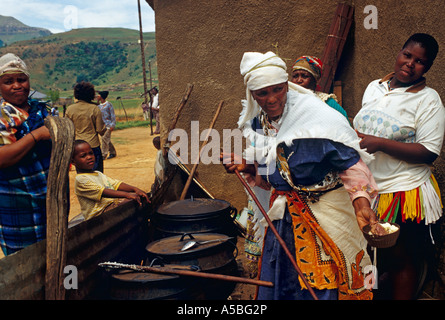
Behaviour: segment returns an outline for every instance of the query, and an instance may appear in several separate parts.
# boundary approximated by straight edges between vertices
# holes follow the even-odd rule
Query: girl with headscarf
[[[49,113],[46,104],[28,99],[30,89],[29,74],[26,64],[14,54],[8,53],[0,58],[0,93],[3,99],[0,104],[1,113],[0,122],[0,245],[5,255],[13,253],[46,237],[46,201],[47,181],[51,152],[50,132],[44,125],[44,120]]]
[[[314,56],[300,56],[294,63],[292,67],[291,82],[299,85],[314,92],[316,96],[320,98],[324,102],[342,114],[347,118],[347,113],[338,102],[335,94],[329,94],[321,91],[317,83],[321,79],[323,65],[321,60]]]
[[[295,258],[299,267],[320,299],[372,299],[372,293],[365,286],[363,269],[372,263],[366,251],[367,244],[361,230],[367,223],[371,225],[374,233],[381,235],[382,231],[370,206],[371,198],[376,194],[376,185],[362,158],[368,161],[371,156],[360,149],[358,137],[345,118],[314,96],[311,91],[289,82],[285,62],[273,53],[246,52],[243,57],[240,68],[246,87],[246,99],[242,101],[243,109],[237,124],[251,144],[245,150],[242,161],[233,154],[222,153],[221,158],[228,173],[239,170],[252,185],[260,186],[271,185],[270,207],[268,215]],[[264,232],[262,254],[259,267],[260,279],[274,282],[274,288],[259,287],[257,294],[257,299],[312,299],[308,291],[272,232],[267,232],[267,224],[262,216],[256,218],[258,233]]]

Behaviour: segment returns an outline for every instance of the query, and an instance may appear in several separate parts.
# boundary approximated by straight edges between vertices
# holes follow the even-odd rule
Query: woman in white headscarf
[[[0,58],[0,94],[2,98],[0,105],[1,112],[0,121],[0,245],[5,255],[13,253],[46,237],[46,199],[47,181],[51,152],[50,132],[44,125],[44,119],[49,113],[46,105],[28,98],[30,90],[29,74],[26,64],[14,54],[8,53]]]
[[[342,115],[325,104],[310,91],[289,82],[285,62],[273,53],[246,52],[243,57],[240,68],[246,87],[246,99],[242,101],[243,107],[238,124],[244,135],[251,143],[244,153],[242,162],[237,155],[222,153],[221,157],[227,171],[232,172],[236,169],[244,174],[252,186],[271,186],[270,208],[268,214],[290,251],[295,253],[297,264],[320,299],[372,299],[372,292],[365,287],[363,269],[372,263],[366,251],[367,244],[360,229],[370,223],[375,233],[382,233],[370,204],[371,199],[376,193],[376,185],[365,163],[371,156],[359,148],[359,138]],[[274,282],[274,288],[260,287],[257,293],[257,299],[313,299],[273,234],[267,231],[267,224],[260,215],[257,220],[259,230],[265,230],[262,254],[259,267],[260,279]]]

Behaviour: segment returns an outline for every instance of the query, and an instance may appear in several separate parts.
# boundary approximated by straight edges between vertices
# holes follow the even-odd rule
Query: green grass
[[[128,129],[128,128],[137,127],[149,127],[149,121],[145,121],[138,120],[134,121],[118,121],[116,124],[115,130]],[[155,121],[152,121],[153,125],[154,127],[155,125]]]
[[[144,99],[134,98],[129,98],[115,99],[119,96],[122,96],[122,92],[118,93],[114,92],[110,92],[109,98],[107,99],[113,106],[116,116],[116,120],[122,122],[144,120],[141,105]]]
[[[138,98],[125,99],[121,99],[117,100],[116,98],[119,96],[125,95],[125,93],[120,92],[110,92],[109,98],[107,99],[113,106],[115,110],[124,110],[124,108],[127,112],[132,109],[136,109],[140,111],[142,114],[142,108],[140,107],[143,101],[144,101],[143,98],[138,99]]]

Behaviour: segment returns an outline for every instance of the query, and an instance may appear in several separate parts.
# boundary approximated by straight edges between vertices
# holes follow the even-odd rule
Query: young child
[[[83,217],[87,220],[104,212],[104,211],[112,208],[119,203],[119,198],[135,199],[141,206],[144,199],[149,202],[148,194],[136,187],[127,184],[121,181],[108,177],[101,172],[93,170],[95,158],[92,148],[85,140],[76,140],[74,143],[74,149],[72,161],[76,168],[77,172],[75,183],[75,193],[78,197]]]

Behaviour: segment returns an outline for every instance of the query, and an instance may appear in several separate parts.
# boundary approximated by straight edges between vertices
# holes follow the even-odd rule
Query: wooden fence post
[[[49,129],[52,140],[52,152],[47,184],[47,196],[46,200],[47,210],[47,227],[46,252],[45,300],[65,300],[65,289],[63,285],[64,274],[63,272],[66,262],[66,240],[68,220],[68,203],[69,205],[68,191],[69,171],[70,161],[73,149],[74,135],[74,124],[70,119],[62,117],[56,117],[50,116],[45,119],[45,126]]]

